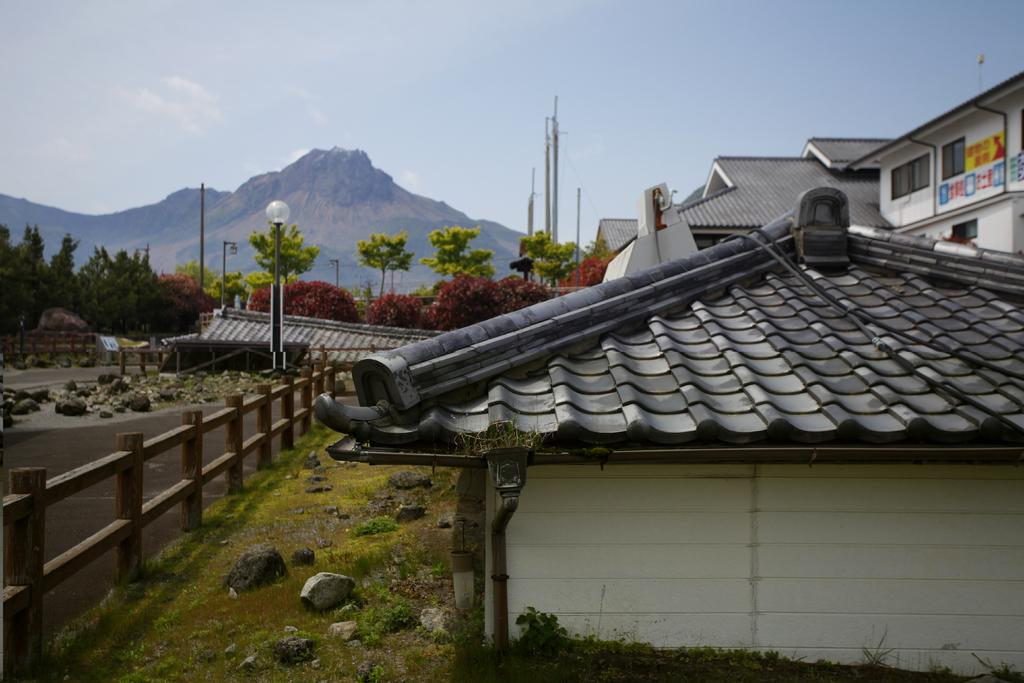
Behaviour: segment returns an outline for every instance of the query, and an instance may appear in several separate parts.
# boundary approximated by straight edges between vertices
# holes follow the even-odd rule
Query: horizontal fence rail
[[[42,356],[47,355],[53,357],[59,355],[86,355],[95,356],[97,352],[97,339],[95,333],[58,333],[26,332],[25,334],[7,335],[3,337],[3,352],[6,357],[21,357],[29,355]]]
[[[44,595],[110,550],[116,550],[116,573],[118,580],[132,580],[137,574],[142,561],[142,529],[178,505],[181,531],[191,531],[202,525],[203,486],[224,473],[229,494],[242,490],[244,458],[257,452],[257,470],[272,463],[272,438],[279,437],[282,451],[294,447],[296,426],[301,434],[311,429],[313,397],[326,390],[334,395],[336,369],[320,360],[314,368],[303,368],[298,379],[285,374],[281,386],[258,385],[255,396],[229,395],[224,408],[206,417],[201,411],[184,411],[181,426],[146,440],[141,433],[118,433],[115,452],[47,480],[45,468],[15,468],[9,472],[10,493],[3,498],[3,523],[6,536],[3,599],[4,673],[15,674],[25,671],[42,652],[42,614]],[[113,477],[116,483],[113,521],[48,562],[44,561],[46,508]],[[144,503],[143,496],[145,461],[180,448],[181,479]],[[225,443],[224,452],[204,465],[203,435],[223,428]],[[256,434],[243,440],[243,418],[256,411]],[[280,420],[273,421],[273,404],[280,400]],[[295,405],[295,392],[301,397],[298,410]]]

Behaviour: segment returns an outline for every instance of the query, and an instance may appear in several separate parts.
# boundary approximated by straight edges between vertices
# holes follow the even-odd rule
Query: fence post
[[[117,519],[130,520],[130,534],[117,546],[117,580],[132,580],[136,577],[141,566],[142,556],[142,509],[143,487],[143,434],[138,432],[117,434],[117,450],[131,452],[131,465],[117,473],[115,499]]]
[[[119,349],[119,366],[120,376],[125,376],[126,358],[126,353],[124,349]]]
[[[264,441],[260,446],[257,464],[258,469],[269,467],[272,463],[272,440],[271,436],[272,420],[272,409],[271,384],[261,384],[256,386],[256,392],[264,398],[264,402],[259,407],[257,413],[257,432],[265,435]]]
[[[336,378],[336,369],[332,366],[325,367],[326,377],[326,392],[329,393],[332,398],[336,398],[336,392],[335,388]]]
[[[301,377],[305,380],[305,384],[301,387],[301,403],[304,413],[301,422],[301,433],[304,434],[310,430],[312,413],[313,383],[312,376],[314,371],[309,366],[301,369]]]
[[[182,412],[182,425],[193,425],[196,429],[193,437],[183,442],[181,452],[181,479],[193,481],[193,485],[188,496],[182,500],[180,509],[181,527],[183,531],[191,531],[202,525],[203,478],[202,474],[203,452],[203,413],[199,410]]]
[[[28,586],[30,604],[4,624],[4,637],[5,671],[12,673],[27,669],[42,652],[42,631],[44,539],[46,468],[13,468],[9,475],[11,494],[28,494],[32,496],[32,503],[29,515],[10,524],[5,551],[5,565],[6,583],[12,586]]]
[[[317,396],[324,392],[325,365],[323,361],[323,356],[313,365],[313,390],[314,396]]]
[[[243,456],[242,452],[243,434],[243,415],[242,411],[243,399],[242,394],[234,394],[226,397],[226,406],[236,410],[236,414],[227,424],[225,432],[225,451],[232,451],[235,455],[227,471],[227,487],[228,493],[236,493],[242,491],[243,479]]]
[[[293,448],[294,444],[294,400],[293,379],[291,375],[286,375],[281,378],[287,389],[282,398],[282,407],[283,417],[288,421],[281,435],[281,450],[285,450]]]

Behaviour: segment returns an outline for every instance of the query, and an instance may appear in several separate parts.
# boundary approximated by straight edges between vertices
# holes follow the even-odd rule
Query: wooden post
[[[328,366],[326,369],[326,392],[329,393],[332,398],[336,398],[335,384],[336,380],[336,369],[332,366]]]
[[[287,420],[287,424],[284,429],[281,436],[281,450],[285,450],[293,448],[294,444],[294,403],[293,378],[289,375],[284,375],[282,380],[287,389],[282,398],[282,407],[283,417]]]
[[[181,527],[183,531],[191,531],[202,525],[203,482],[202,477],[203,451],[203,414],[201,410],[187,411],[182,414],[182,425],[194,425],[196,430],[194,437],[183,442],[181,452],[181,475],[183,480],[193,481],[193,486],[188,496],[182,500],[180,509]]]
[[[227,483],[228,493],[236,493],[242,491],[243,479],[243,456],[242,452],[243,436],[243,417],[242,408],[244,397],[240,394],[234,394],[226,397],[226,406],[236,410],[236,414],[227,424],[225,432],[225,451],[234,452],[235,456],[227,470]]]
[[[301,387],[301,403],[304,414],[301,421],[301,433],[304,434],[310,430],[311,426],[313,390],[312,379],[313,372],[312,368],[306,367],[301,369],[301,377],[305,380],[305,384]]]
[[[139,362],[141,373],[144,377],[147,373],[146,366],[146,361],[148,354],[148,352],[144,350],[140,350],[138,353]]]
[[[117,450],[131,452],[131,465],[117,474],[115,499],[117,519],[131,520],[131,528],[129,536],[118,544],[117,551],[117,580],[133,580],[141,567],[142,557],[142,510],[143,488],[143,434],[138,432],[117,434]]]
[[[321,355],[319,360],[314,364],[313,371],[313,390],[314,396],[318,396],[324,392],[324,371],[325,365],[323,361],[323,356]]]
[[[270,436],[272,421],[272,411],[271,384],[261,384],[256,386],[256,392],[263,397],[264,403],[257,409],[257,432],[267,435],[260,447],[257,464],[258,469],[266,468],[272,464],[272,440]]]
[[[119,349],[119,367],[120,375],[123,376],[125,375],[126,358],[126,351],[123,349]]]
[[[10,471],[10,484],[11,494],[28,494],[32,496],[32,503],[29,515],[8,525],[8,533],[5,551],[5,566],[6,584],[13,586],[28,586],[30,604],[4,623],[4,668],[7,674],[26,670],[42,652],[43,579],[46,468],[15,468]]]

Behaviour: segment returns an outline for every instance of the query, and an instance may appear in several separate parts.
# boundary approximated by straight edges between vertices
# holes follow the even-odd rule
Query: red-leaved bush
[[[409,295],[402,295],[391,292],[371,303],[367,311],[366,320],[370,324],[406,328],[418,328],[422,323],[421,301],[416,297]]]
[[[515,311],[551,298],[552,294],[549,288],[538,282],[528,281],[516,276],[509,276],[497,282],[500,291],[501,313]]]
[[[165,329],[182,332],[194,329],[201,313],[212,311],[215,304],[214,299],[200,289],[197,282],[190,275],[178,274],[165,274],[158,277],[161,326]]]
[[[579,266],[579,281],[578,286],[583,287],[595,285],[602,282],[608,265],[611,259],[603,259],[595,257],[590,257],[583,260]],[[569,276],[558,283],[562,287],[573,287],[577,286],[576,275],[576,269]]]
[[[358,322],[358,312],[354,301],[350,293],[343,289],[322,281],[309,282],[300,280],[284,285],[284,314],[289,315],[296,315],[345,322]],[[253,291],[249,301],[249,309],[264,312],[270,312],[270,286]]]
[[[501,313],[501,292],[498,284],[489,278],[460,275],[452,280],[442,284],[435,300],[426,313],[426,324],[434,329],[449,330],[460,328],[491,318]]]

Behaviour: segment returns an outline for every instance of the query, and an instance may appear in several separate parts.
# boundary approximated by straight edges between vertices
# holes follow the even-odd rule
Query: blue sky
[[[254,174],[281,167],[309,148],[361,148],[402,186],[478,216],[524,230],[531,167],[542,177],[544,120],[557,93],[564,137],[560,221],[563,239],[575,227],[575,187],[583,185],[583,242],[592,237],[599,216],[631,216],[640,190],[663,181],[684,196],[702,182],[717,155],[797,155],[808,136],[896,136],[978,92],[977,53],[985,52],[985,87],[1024,69],[1024,4],[1017,2],[631,2],[435,0],[420,2],[54,2],[42,1],[0,5],[0,93],[0,192],[71,210],[100,213],[151,203],[186,185],[232,190]]]

